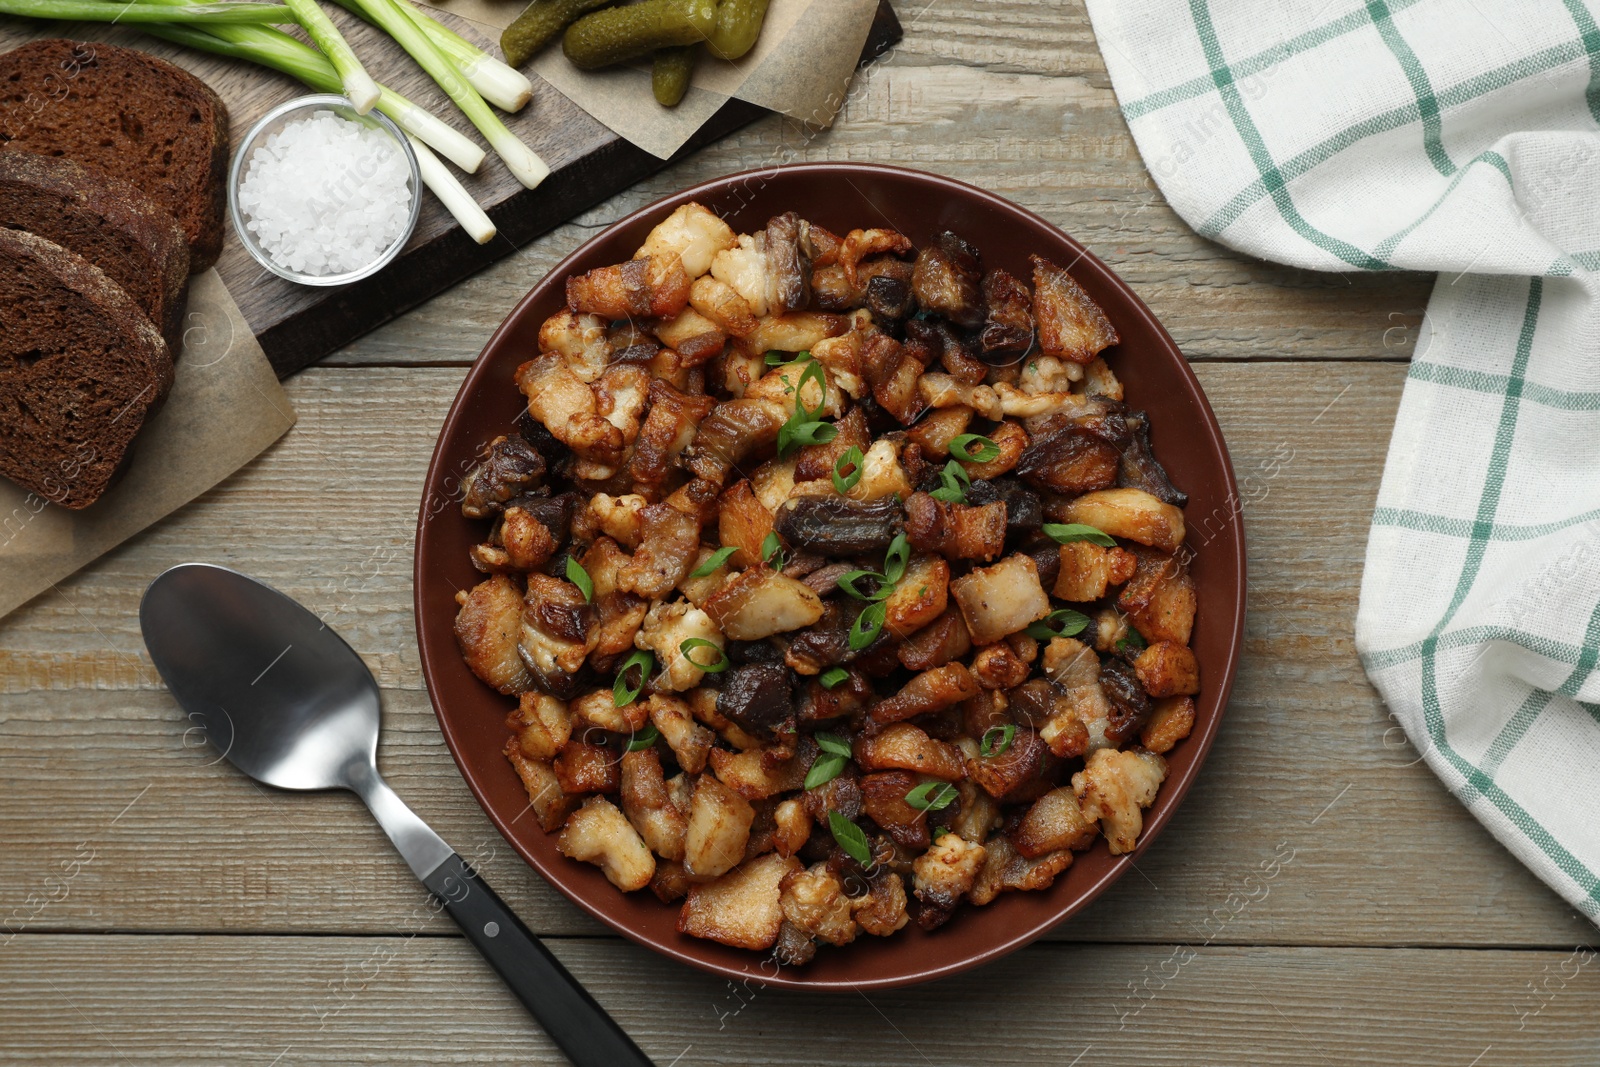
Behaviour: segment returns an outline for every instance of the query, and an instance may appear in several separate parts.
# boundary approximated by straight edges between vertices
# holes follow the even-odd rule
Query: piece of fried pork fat
[[[885,253],[900,255],[911,251],[913,247],[909,239],[896,231],[885,229],[855,229],[847,234],[838,253],[838,263],[844,273],[846,282],[853,287],[859,287],[861,281],[858,269],[861,261],[867,257]]]
[[[860,503],[839,496],[803,496],[787,499],[778,509],[771,525],[790,545],[831,557],[848,557],[883,551],[901,528],[903,511],[892,496],[865,503]]]
[[[475,675],[501,693],[517,695],[533,687],[533,679],[518,653],[518,641],[522,624],[523,593],[516,581],[503,574],[497,574],[474,587],[470,592],[457,594],[459,609],[454,631],[466,662]]]
[[[548,318],[540,329],[538,345],[541,352],[555,352],[563,358],[569,370],[583,382],[590,383],[597,379],[610,362],[615,350],[609,335],[606,320],[595,314],[578,314],[569,310],[564,310]]]
[[[981,294],[981,267],[978,252],[974,247],[953,233],[944,230],[920,250],[916,260],[912,284],[918,303],[923,310],[941,314],[956,324],[969,328],[978,326],[984,318],[984,305]]]
[[[557,353],[545,353],[519,366],[516,375],[517,385],[528,399],[528,410],[531,416],[546,427],[555,438],[581,456],[601,462],[614,461],[620,457],[625,441],[623,432],[598,412],[598,402],[595,392],[572,372]]]
[[[634,259],[651,258],[670,263],[676,261],[691,279],[698,279],[707,273],[717,252],[733,246],[737,239],[732,229],[714,213],[702,205],[692,202],[680,206],[653,228],[636,254]]]
[[[1182,508],[1188,504],[1188,496],[1175,487],[1163,466],[1156,460],[1149,441],[1149,422],[1144,412],[1129,412],[1125,420],[1130,432],[1129,440],[1122,452],[1117,485],[1143,490],[1164,503]]]
[[[698,521],[665,503],[646,505],[641,511],[641,533],[639,545],[629,563],[622,567],[617,578],[619,588],[650,600],[660,599],[677,586],[691,571],[699,546],[700,530]]]
[[[985,309],[985,320],[979,339],[982,352],[987,358],[1021,355],[1033,346],[1034,324],[1032,312],[1032,295],[1026,284],[1003,269],[996,269],[985,276],[982,285]]]
[[[635,452],[628,465],[628,473],[639,487],[662,492],[675,468],[677,459],[694,439],[700,425],[716,405],[713,398],[702,395],[687,395],[659,378],[650,382],[648,389],[649,412],[639,432]]]
[[[1119,342],[1119,336],[1101,309],[1067,271],[1036,255],[1031,255],[1030,260],[1033,267],[1033,311],[1040,349],[1046,354],[1082,364],[1090,363],[1102,350]]]
[[[594,314],[610,320],[675,317],[688,303],[691,280],[678,258],[647,256],[620,264],[600,268],[567,278],[566,293],[569,309],[575,313]]]
[[[462,514],[468,518],[481,519],[499,512],[507,501],[540,483],[546,471],[545,460],[535,448],[520,436],[502,436],[494,439],[485,451],[484,459],[467,474],[462,483]]]
[[[684,457],[690,469],[697,477],[721,485],[730,470],[747,467],[752,461],[769,454],[790,414],[790,409],[774,400],[750,397],[721,402],[702,423],[692,444],[685,450]]]
[[[763,232],[738,236],[734,244],[721,250],[714,256],[710,269],[712,276],[732,289],[758,318],[803,311],[810,302],[811,252],[814,248],[808,224],[792,211],[772,218]]]
[[[987,561],[994,559],[1003,551],[1006,529],[1006,505],[998,501],[979,506],[944,502],[919,491],[909,498],[906,505],[906,532],[912,547],[918,551],[942,556],[948,559]]]
[[[690,290],[690,307],[729,336],[741,338],[747,337],[757,329],[758,321],[748,302],[731,286],[712,275],[708,274],[694,280]]]

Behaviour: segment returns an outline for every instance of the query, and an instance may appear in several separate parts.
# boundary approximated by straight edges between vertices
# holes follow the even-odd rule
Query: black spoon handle
[[[442,901],[447,911],[575,1067],[653,1067],[652,1062],[632,1041],[619,1026],[462,858],[454,852],[422,881]]]

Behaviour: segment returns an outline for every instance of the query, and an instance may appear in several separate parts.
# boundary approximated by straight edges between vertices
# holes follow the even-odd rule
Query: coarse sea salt
[[[262,251],[277,265],[312,277],[356,271],[374,262],[403,235],[411,210],[410,167],[401,148],[387,132],[342,117],[329,110],[319,110],[269,135],[252,153],[237,193],[239,208]]]

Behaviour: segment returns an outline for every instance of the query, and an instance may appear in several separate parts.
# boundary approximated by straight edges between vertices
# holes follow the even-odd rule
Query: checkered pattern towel
[[[1095,31],[1131,132],[1168,201],[1201,234],[1265,259],[1321,270],[1414,269],[1440,272],[1410,367],[1371,528],[1355,636],[1364,667],[1430,767],[1508,848],[1592,920],[1600,917],[1600,474],[1600,0],[1087,0]]]

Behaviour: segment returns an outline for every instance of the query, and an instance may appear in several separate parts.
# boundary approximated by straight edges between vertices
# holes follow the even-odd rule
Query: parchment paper
[[[579,72],[561,53],[558,41],[529,63],[527,71],[538,75],[618,134],[643,149],[665,159],[679,149],[729,97],[741,99],[819,128],[830,125],[844,101],[878,5],[877,0],[771,0],[761,35],[752,51],[735,64],[703,56],[695,69],[690,92],[676,108],[662,108],[652,99],[648,64],[597,72]],[[480,25],[493,40],[524,9],[527,0],[421,0]]]
[[[132,461],[121,480],[84,511],[65,510],[0,478],[0,617],[6,614],[132,536],[192,500],[247,463],[294,424],[295,415],[269,363],[215,269],[193,278],[183,324],[183,349],[175,365],[175,381],[165,403],[137,437]]]

